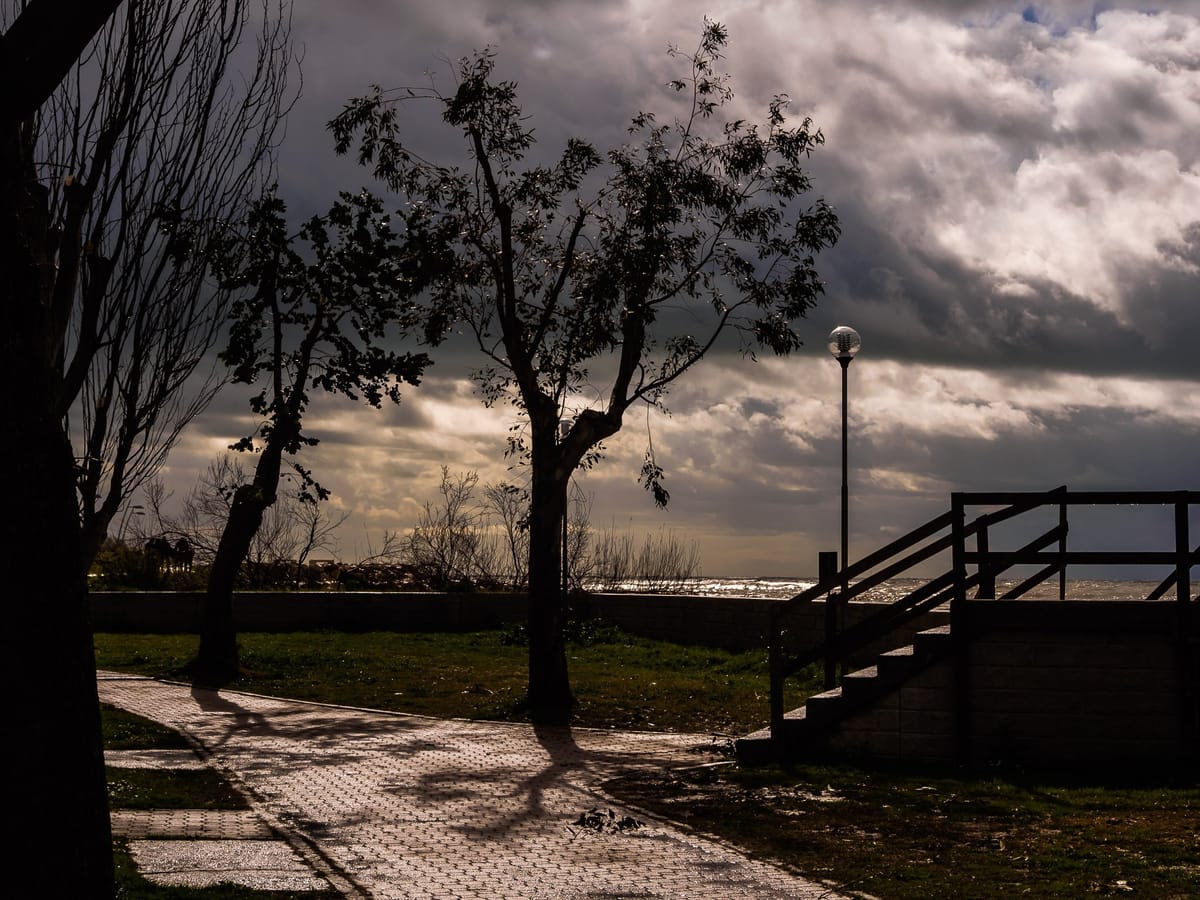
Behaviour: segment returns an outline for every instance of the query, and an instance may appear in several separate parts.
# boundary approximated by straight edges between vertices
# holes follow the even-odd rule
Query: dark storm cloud
[[[679,527],[702,542],[708,574],[807,571],[814,551],[834,546],[839,482],[839,375],[823,344],[833,324],[852,323],[864,334],[864,353],[851,369],[854,487],[853,544],[865,548],[944,509],[949,491],[963,488],[1168,487],[1192,486],[1200,415],[1200,303],[1200,2],[1178,2],[1151,16],[1148,3],[824,2],[769,1],[725,6],[735,116],[758,121],[774,93],[789,93],[794,116],[812,115],[828,140],[811,161],[816,190],[840,211],[843,239],[817,261],[828,291],[800,328],[806,345],[794,359],[747,365],[729,349],[701,366],[667,398],[674,416],[631,414],[602,464],[579,480],[595,497],[596,526]],[[453,86],[454,59],[491,45],[502,77],[515,79],[544,155],[556,154],[568,136],[588,138],[603,150],[625,141],[628,118],[642,108],[671,117],[669,43],[689,51],[710,8],[698,2],[354,2],[297,8],[295,33],[305,46],[305,90],[280,153],[280,188],[297,217],[326,209],[338,190],[373,186],[370,173],[334,153],[325,125],[350,97],[381,87]],[[431,375],[397,407],[375,411],[318,400],[308,425],[322,441],[307,461],[363,529],[409,528],[443,465],[480,471],[484,482],[522,477],[502,452],[513,409],[483,410],[467,376],[478,363],[467,341],[439,347]],[[182,480],[251,427],[244,386],[231,386],[187,434],[171,463]],[[438,122],[434,106],[409,109],[407,137],[439,161],[462,161],[462,137]],[[636,480],[649,435],[668,477],[672,508],[658,512]]]

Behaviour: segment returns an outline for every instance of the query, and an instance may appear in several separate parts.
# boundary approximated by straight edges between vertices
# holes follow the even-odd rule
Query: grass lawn
[[[1142,783],[995,770],[984,772],[816,764],[744,770],[728,765],[609,783],[606,788],[619,800],[724,839],[755,856],[770,859],[850,893],[894,900],[913,898],[975,898],[1113,896],[1194,897],[1200,895],[1200,785],[1195,774],[1158,773]],[[447,717],[521,720],[527,650],[497,631],[465,634],[315,633],[241,635],[243,662],[249,672],[235,687],[268,694]],[[766,717],[767,675],[765,653],[734,654],[644,640],[602,628],[595,640],[568,648],[573,684],[579,700],[577,725],[740,734],[761,727]],[[96,635],[100,667],[152,675],[168,674],[192,657],[196,639],[190,635]],[[821,687],[815,667],[788,700],[791,707]],[[261,896],[240,894],[122,894],[129,897]]]
[[[1194,774],[1154,773],[1141,782],[1024,772],[958,773],[951,771],[841,765],[803,765],[746,769],[730,765],[685,771],[662,777],[618,780],[604,786],[615,798],[735,844],[754,856],[772,860],[853,895],[859,893],[889,900],[968,898],[1127,896],[1188,899],[1200,895],[1200,783]]]
[[[248,673],[231,687],[271,695],[445,717],[522,721],[528,649],[512,642],[504,631],[457,634],[341,633],[241,634],[242,663]],[[578,701],[574,722],[582,726],[729,734],[745,733],[763,726],[767,716],[768,675],[765,651],[738,654],[635,638],[612,629],[602,629],[588,644],[567,646],[572,682]],[[100,668],[160,676],[179,668],[196,652],[196,637],[191,635],[98,634],[95,639]],[[819,690],[815,668],[810,683],[800,683],[796,703],[806,691]]]
[[[105,750],[152,749],[191,749],[191,744],[178,732],[153,721],[107,704],[101,704],[101,725]]]

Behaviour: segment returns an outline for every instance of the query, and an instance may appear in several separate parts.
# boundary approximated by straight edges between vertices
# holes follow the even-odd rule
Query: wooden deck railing
[[[1059,600],[1066,599],[1066,572],[1070,565],[1172,566],[1172,572],[1145,599],[1158,600],[1175,587],[1179,613],[1179,635],[1188,634],[1191,612],[1191,568],[1200,562],[1200,546],[1192,549],[1189,534],[1189,510],[1200,502],[1200,492],[1071,492],[1064,486],[1045,492],[962,492],[951,494],[951,509],[842,570],[824,572],[815,585],[773,610],[769,634],[771,723],[773,735],[779,737],[784,715],[785,680],[814,662],[825,660],[827,687],[834,687],[836,669],[849,657],[934,607],[950,603],[952,632],[960,642],[967,637],[953,628],[967,602],[995,599],[997,577],[1017,565],[1040,565],[1039,569],[1006,592],[1001,599],[1017,599],[1055,575],[1059,576]],[[1096,551],[1068,549],[1069,511],[1074,506],[1174,506],[1174,548],[1160,551]],[[848,602],[946,552],[950,552],[950,568],[899,599],[880,606],[864,619],[844,629],[833,606],[827,607],[825,638],[812,648],[787,648],[788,622],[819,596],[842,612]],[[1014,550],[992,549],[992,529],[1000,523],[1044,507],[1058,508],[1058,524]],[[968,508],[997,507],[967,520]],[[976,549],[968,550],[967,541],[974,536]]]

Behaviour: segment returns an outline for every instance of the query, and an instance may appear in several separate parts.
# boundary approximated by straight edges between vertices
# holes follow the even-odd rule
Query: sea
[[[659,591],[680,594],[731,597],[759,597],[786,599],[797,595],[815,584],[812,578],[762,577],[743,578],[723,577],[698,577],[657,588],[632,581],[621,585],[619,589],[634,592]],[[1158,586],[1158,581],[1079,579],[1067,578],[1066,595],[1068,600],[1143,600]],[[886,603],[899,599],[924,583],[922,579],[897,577],[868,592],[859,599],[864,602]],[[1052,578],[1023,595],[1027,599],[1059,599],[1059,586],[1057,578]],[[997,580],[997,597],[1013,586],[1017,582]],[[1175,593],[1173,589],[1163,597],[1164,601],[1175,599]]]

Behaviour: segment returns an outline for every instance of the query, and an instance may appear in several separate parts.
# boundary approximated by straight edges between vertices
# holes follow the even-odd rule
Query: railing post
[[[783,739],[782,726],[784,714],[784,685],[782,635],[782,625],[777,611],[771,611],[768,643],[770,684],[769,689],[770,725],[772,742],[777,744]]]
[[[1059,543],[1060,558],[1059,563],[1059,602],[1066,600],[1066,567],[1065,556],[1067,548],[1067,533],[1068,521],[1067,502],[1065,496],[1059,505],[1059,523],[1063,530]]]
[[[965,583],[966,579],[965,560],[965,512],[963,495],[960,491],[951,494],[952,512],[951,528],[952,532],[952,570],[954,574],[954,591],[953,600],[959,602],[964,601],[966,597]],[[952,618],[954,610],[952,601]]]
[[[1176,566],[1177,601],[1181,604],[1181,608],[1186,608],[1190,600],[1190,568],[1189,505],[1186,500],[1179,500],[1175,502]]]
[[[970,759],[970,686],[968,616],[966,604],[965,533],[965,511],[963,494],[956,492],[951,494],[952,510],[952,569],[954,578],[953,593],[951,603],[951,634],[954,650],[954,710],[956,753],[960,762],[965,763]]]
[[[980,558],[978,567],[980,578],[980,583],[976,595],[976,599],[995,599],[995,574],[990,562],[989,551],[989,538],[986,520],[982,520],[977,533],[977,548]]]
[[[1176,663],[1178,675],[1178,693],[1181,710],[1181,737],[1184,753],[1191,757],[1197,747],[1197,707],[1200,702],[1196,695],[1198,685],[1192,659],[1193,653],[1191,627],[1190,575],[1191,561],[1189,529],[1189,504],[1185,496],[1175,501],[1176,606]]]
[[[836,594],[838,600],[834,600],[834,594],[828,593],[825,599],[825,637],[826,647],[830,647],[839,630],[842,594]],[[831,551],[823,551],[818,554],[818,579],[821,584],[838,574],[838,553]],[[836,686],[836,678],[837,658],[828,651],[824,661],[824,687],[829,690]]]

